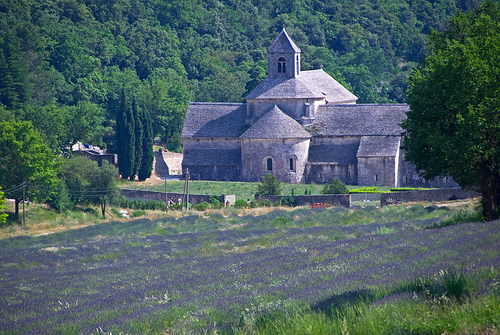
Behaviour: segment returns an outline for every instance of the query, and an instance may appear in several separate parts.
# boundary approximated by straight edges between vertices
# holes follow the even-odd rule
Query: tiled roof
[[[244,133],[239,138],[254,139],[265,139],[288,138],[310,138],[311,136],[299,123],[284,113],[276,106],[275,106],[263,116],[251,127]]]
[[[324,98],[331,103],[349,103],[357,101],[357,97],[347,90],[334,79],[322,70],[313,70],[311,71],[301,71],[301,76],[294,78],[286,78],[282,77],[268,78],[258,84],[254,90],[250,92],[246,99],[264,99],[309,98]]]
[[[186,115],[182,134],[182,138],[189,137],[239,137],[245,128],[246,104],[224,103],[190,103]]]
[[[311,145],[309,149],[308,163],[329,163],[352,164],[356,164],[357,161],[356,156],[358,149],[359,143],[352,143],[348,144],[333,144]]]
[[[401,137],[397,136],[363,136],[361,139],[358,151],[357,153],[357,157],[389,157],[397,155],[400,144]]]
[[[328,136],[345,136],[350,135],[354,136],[373,135],[399,135],[403,132],[399,125],[406,116],[406,112],[409,111],[409,106],[405,104],[347,104],[345,105],[322,105],[318,107],[316,118],[316,123],[321,134]]]
[[[216,165],[235,166],[242,164],[241,159],[241,149],[204,149],[190,149],[184,153],[184,156],[182,164],[183,166],[196,165],[207,166]]]
[[[279,35],[267,50],[268,53],[300,53],[301,51],[288,35],[285,30],[285,28],[284,27]]]

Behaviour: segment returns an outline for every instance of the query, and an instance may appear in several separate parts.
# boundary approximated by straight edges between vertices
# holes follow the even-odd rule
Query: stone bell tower
[[[301,51],[293,41],[289,37],[284,27],[280,34],[273,43],[267,50],[268,64],[268,78],[295,78],[300,76],[300,55]]]

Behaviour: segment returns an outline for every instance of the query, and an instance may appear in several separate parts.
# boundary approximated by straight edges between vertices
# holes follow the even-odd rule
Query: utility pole
[[[186,172],[186,210],[188,210],[189,202],[189,184],[188,182],[190,177],[189,172],[187,167]]]
[[[25,183],[23,183],[23,226],[25,226]]]
[[[168,213],[168,209],[169,205],[167,193],[167,185],[166,176],[165,178],[165,195],[166,211],[167,215]]]

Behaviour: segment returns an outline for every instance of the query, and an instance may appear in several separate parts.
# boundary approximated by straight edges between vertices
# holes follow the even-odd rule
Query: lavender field
[[[300,208],[289,211],[277,210],[266,214],[245,216],[213,214],[190,215],[177,219],[169,217],[153,221],[142,219],[126,222],[111,222],[39,237],[18,237],[0,241],[0,334],[71,334],[190,333],[228,333],[262,313],[296,304],[318,306],[348,293],[379,287],[391,288],[411,281],[420,276],[431,276],[441,271],[459,271],[472,272],[482,268],[500,268],[500,223],[468,223],[436,229],[427,229],[451,214],[451,209],[416,205],[411,207],[313,209]]]

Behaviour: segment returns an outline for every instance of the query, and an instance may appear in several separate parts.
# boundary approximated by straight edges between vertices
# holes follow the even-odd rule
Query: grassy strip
[[[500,326],[500,270],[489,268],[476,273],[467,275],[441,271],[435,276],[423,279],[419,278],[413,282],[401,286],[395,290],[387,290],[376,288],[371,292],[363,290],[342,295],[334,304],[323,306],[305,306],[298,304],[293,304],[287,308],[268,312],[254,317],[242,318],[243,323],[226,334],[379,334],[432,334],[455,333],[495,333]],[[477,295],[477,291],[486,291],[484,295]]]

